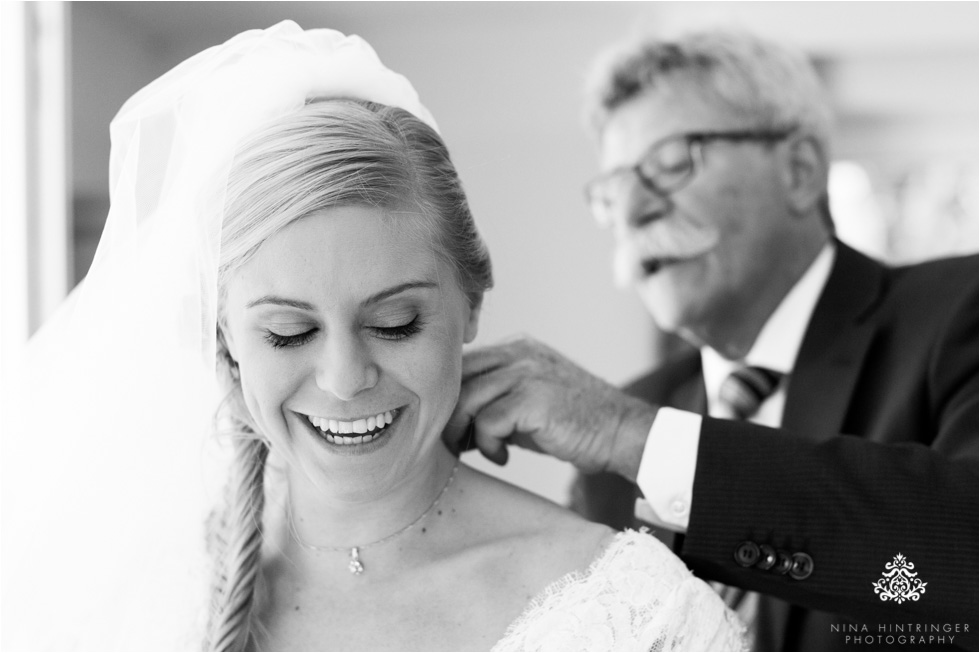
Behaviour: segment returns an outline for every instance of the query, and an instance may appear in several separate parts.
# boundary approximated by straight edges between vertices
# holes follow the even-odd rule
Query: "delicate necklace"
[[[382,544],[404,533],[420,522],[428,514],[435,508],[452,483],[459,465],[459,460],[457,459],[450,475],[444,486],[433,501],[420,516],[406,526],[383,538],[360,546],[348,547],[319,546],[310,544],[304,541],[299,534],[295,526],[292,511],[291,501],[287,501],[287,519],[290,531],[295,540],[303,547],[313,551],[322,552],[332,552],[349,551],[348,570],[355,575],[359,575],[364,572],[365,568],[359,557],[360,550]]]

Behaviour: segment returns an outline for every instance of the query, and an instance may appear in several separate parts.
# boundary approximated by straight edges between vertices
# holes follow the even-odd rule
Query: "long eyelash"
[[[399,340],[408,338],[420,332],[423,326],[421,319],[417,316],[410,323],[395,327],[370,327],[379,338],[389,340]]]
[[[270,345],[277,349],[288,347],[300,346],[309,342],[316,333],[317,329],[312,329],[301,334],[286,336],[278,334],[271,331],[266,332],[265,338]]]

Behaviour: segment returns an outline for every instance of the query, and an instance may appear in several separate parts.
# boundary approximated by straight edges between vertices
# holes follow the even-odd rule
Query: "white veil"
[[[352,97],[402,107],[436,128],[408,80],[384,67],[367,42],[326,29],[305,31],[289,20],[268,29],[248,31],[191,58],[137,93],[123,106],[111,125],[110,213],[95,259],[86,279],[31,342],[19,363],[20,396],[6,397],[15,427],[3,435],[3,647],[9,649],[192,649],[201,647],[209,576],[205,554],[205,520],[224,482],[225,454],[210,436],[218,396],[215,374],[216,275],[225,180],[237,143],[261,125],[296,110],[314,97]]]

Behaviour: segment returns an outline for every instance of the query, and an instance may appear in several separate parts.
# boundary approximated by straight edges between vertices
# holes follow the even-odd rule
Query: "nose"
[[[611,208],[612,221],[617,231],[623,234],[642,228],[648,224],[664,217],[669,213],[672,203],[668,195],[657,191],[644,184],[635,174],[629,180],[625,180],[620,189],[619,196]]]
[[[317,363],[316,376],[317,387],[332,394],[341,400],[351,400],[359,394],[376,386],[380,375],[380,371],[365,343],[354,334],[342,334],[334,333],[325,339],[326,343]]]

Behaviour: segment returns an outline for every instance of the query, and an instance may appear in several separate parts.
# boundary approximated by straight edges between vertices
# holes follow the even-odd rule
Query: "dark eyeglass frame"
[[[796,127],[777,130],[744,130],[689,132],[672,135],[659,140],[651,145],[635,164],[618,168],[603,174],[589,182],[585,188],[586,199],[600,224],[606,224],[610,221],[600,214],[597,208],[608,209],[610,204],[600,191],[612,181],[627,173],[633,173],[647,190],[660,195],[668,195],[686,186],[696,175],[703,166],[702,146],[706,143],[718,140],[734,142],[751,141],[769,143],[778,142],[786,138],[796,131]],[[654,177],[659,170],[659,160],[656,155],[665,147],[682,140],[686,145],[688,157],[691,162],[687,172],[666,184]],[[652,176],[647,170],[651,169],[655,172]]]

